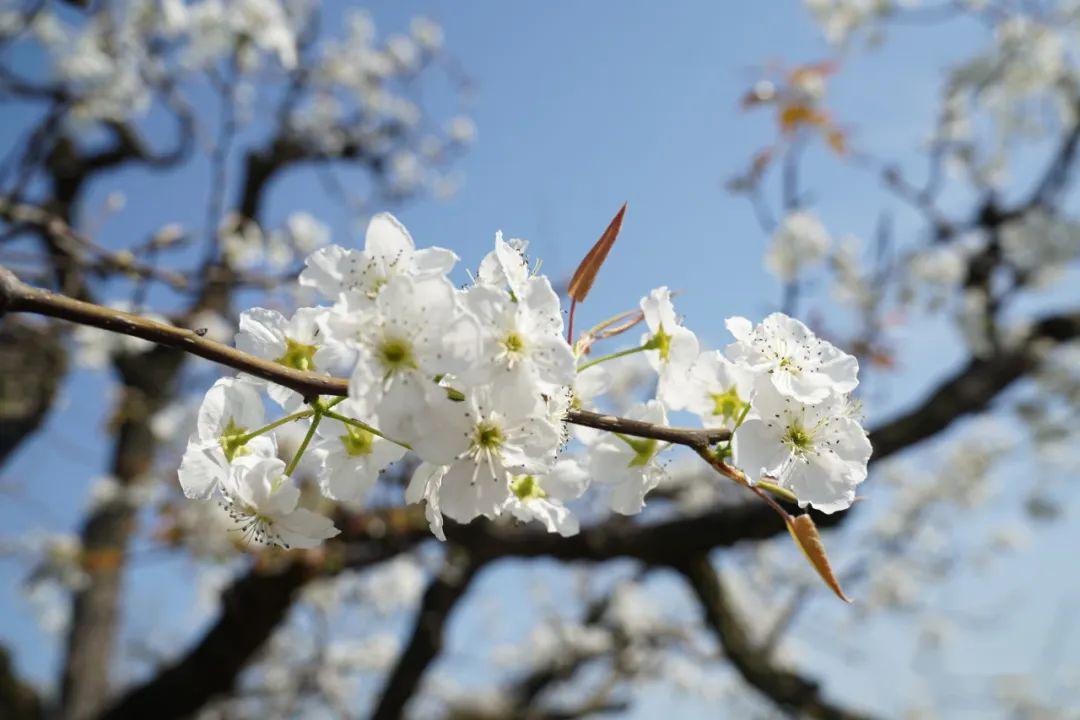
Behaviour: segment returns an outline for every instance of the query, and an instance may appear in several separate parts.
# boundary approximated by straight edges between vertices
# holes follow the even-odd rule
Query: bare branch
[[[733,606],[720,577],[705,554],[689,556],[674,564],[674,568],[683,574],[699,601],[707,624],[713,629],[726,656],[745,680],[783,711],[797,717],[816,718],[828,718],[832,720],[861,720],[869,716],[833,704],[822,697],[817,683],[776,665],[768,653],[756,645],[747,628],[746,623]]]

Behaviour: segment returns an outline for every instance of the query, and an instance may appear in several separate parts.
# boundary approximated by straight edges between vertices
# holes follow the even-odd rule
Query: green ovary
[[[743,411],[746,405],[739,396],[734,386],[722,393],[713,393],[709,395],[714,404],[712,414],[722,418],[726,421],[733,421],[737,420]]]
[[[417,367],[411,344],[405,340],[398,338],[385,338],[378,349],[378,356],[387,373],[391,374],[399,370]]]
[[[365,456],[371,454],[374,437],[373,433],[358,427],[346,425],[346,434],[340,436],[340,439],[344,446],[347,454],[352,457]]]
[[[286,349],[283,355],[276,359],[275,362],[284,366],[303,371],[310,371],[315,369],[313,357],[317,350],[317,346],[300,343],[290,338],[286,338]]]
[[[659,328],[647,344],[649,349],[656,349],[659,353],[661,359],[665,361],[669,359],[672,336],[667,333],[664,329],[663,324],[660,324]]]
[[[525,341],[518,333],[514,332],[506,336],[503,340],[503,345],[507,351],[507,352],[516,354],[522,352],[525,347]]]
[[[620,436],[631,448],[635,452],[634,456],[628,464],[628,467],[643,467],[647,465],[656,453],[659,444],[657,440],[651,439],[630,438],[624,436]]]
[[[246,447],[246,438],[245,440],[246,429],[235,424],[233,419],[230,418],[219,440],[227,461],[231,462],[234,458],[248,454],[250,452]]]
[[[515,476],[511,482],[510,489],[519,500],[539,499],[547,498],[547,494],[532,475],[524,475],[520,476]]]

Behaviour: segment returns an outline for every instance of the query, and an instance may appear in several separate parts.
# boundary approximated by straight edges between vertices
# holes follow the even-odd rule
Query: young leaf
[[[831,567],[818,531],[810,515],[805,514],[797,516],[786,516],[785,521],[789,532],[822,579],[839,598],[848,603],[853,602],[844,593]]]
[[[573,275],[568,288],[568,294],[575,302],[583,302],[591,288],[598,272],[606,258],[620,231],[627,204],[624,203],[600,238],[584,258]]]

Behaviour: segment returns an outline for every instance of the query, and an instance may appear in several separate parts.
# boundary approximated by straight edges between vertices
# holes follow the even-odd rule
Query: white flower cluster
[[[903,6],[915,4],[915,0],[805,0],[805,4],[816,22],[820,25],[827,40],[832,44],[840,46],[846,45],[854,34],[865,28],[870,28],[871,32],[869,40],[873,42],[880,40],[879,30],[873,26]]]
[[[827,254],[831,241],[829,234],[819,219],[813,214],[807,211],[797,211],[786,216],[773,236],[772,242],[765,256],[765,264],[767,269],[783,282],[790,282],[796,279],[804,269],[822,261]]]
[[[724,353],[700,351],[697,337],[677,320],[668,288],[656,289],[640,302],[646,330],[640,347],[582,362],[564,337],[561,304],[548,278],[529,269],[523,242],[496,236],[495,249],[483,259],[473,283],[460,290],[447,278],[458,258],[443,248],[417,249],[407,230],[385,212],[371,219],[363,251],[328,245],[310,254],[298,283],[320,294],[329,305],[299,308],[290,317],[259,307],[241,314],[236,344],[239,350],[293,369],[349,377],[347,398],[305,398],[290,389],[246,375],[220,379],[205,396],[178,474],[186,495],[197,499],[217,497],[248,538],[289,547],[311,547],[338,533],[328,518],[298,507],[301,491],[291,476],[306,451],[305,467],[315,468],[322,495],[332,501],[361,502],[384,470],[410,450],[421,460],[405,493],[409,502],[424,502],[433,533],[443,538],[443,515],[463,524],[479,516],[539,521],[551,532],[575,534],[579,523],[565,503],[583,495],[591,480],[607,486],[612,511],[636,514],[664,473],[656,457],[668,446],[654,439],[578,428],[584,461],[560,452],[567,442],[564,419],[571,405],[585,407],[607,392],[612,380],[601,362],[641,351],[659,377],[657,397],[628,411],[628,418],[664,426],[668,410],[689,410],[700,415],[705,426],[735,429],[734,441],[717,450],[733,454],[754,481],[766,476],[807,503],[831,512],[851,504],[854,486],[865,477],[870,443],[852,415],[847,395],[857,385],[855,359],[815,336],[800,322],[776,313],[756,328],[740,317],[727,322],[737,340]],[[308,431],[290,463],[279,460],[275,428],[301,422]],[[264,417],[263,390],[288,415],[270,422]]]

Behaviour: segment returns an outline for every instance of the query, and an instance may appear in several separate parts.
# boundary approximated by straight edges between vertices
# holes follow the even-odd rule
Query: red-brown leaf
[[[567,294],[577,302],[583,302],[591,288],[598,272],[604,262],[620,231],[627,205],[624,203],[600,238],[581,262],[570,281]]]
[[[844,593],[831,567],[818,531],[810,515],[805,514],[797,516],[788,516],[784,519],[791,535],[824,582],[830,587],[839,598],[848,603],[853,602]]]

